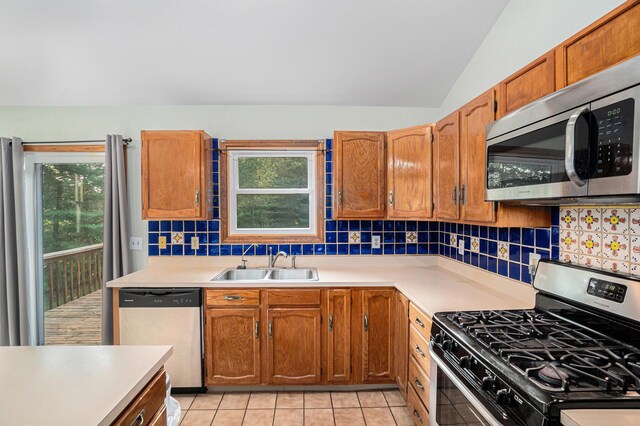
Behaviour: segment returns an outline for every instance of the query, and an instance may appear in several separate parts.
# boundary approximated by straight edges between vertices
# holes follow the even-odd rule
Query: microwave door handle
[[[580,187],[584,186],[586,182],[579,177],[575,169],[575,129],[576,123],[580,116],[589,111],[589,107],[585,106],[572,114],[567,123],[565,135],[565,166],[566,172],[569,178],[576,186]]]

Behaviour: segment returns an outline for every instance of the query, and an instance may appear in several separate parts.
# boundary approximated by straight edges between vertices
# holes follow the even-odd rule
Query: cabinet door
[[[461,172],[460,201],[462,213],[462,219],[477,222],[495,222],[495,205],[484,201],[485,176],[487,169],[485,127],[494,120],[494,92],[492,88],[463,107],[460,117],[460,130]]]
[[[207,217],[207,201],[210,196],[205,178],[211,181],[209,170],[211,163],[205,153],[210,152],[210,148],[205,149],[205,142],[210,143],[209,137],[203,131],[142,131],[142,213],[143,219],[161,218],[174,219],[198,219]]]
[[[391,289],[362,290],[363,333],[362,352],[362,382],[388,382],[394,379],[392,375],[393,365],[392,350],[394,315],[393,301],[395,290]]]
[[[531,102],[555,91],[555,53],[551,51],[521,69],[517,72],[500,83],[498,95],[498,117],[501,117]]]
[[[606,15],[572,37],[556,48],[556,85],[558,89],[574,83],[598,72],[632,57],[640,53],[640,1],[627,1]]]
[[[387,218],[402,218],[423,219],[432,217],[432,143],[432,126],[419,126],[411,128],[387,132]]]
[[[206,309],[205,340],[205,356],[207,385],[228,384],[255,384],[260,383],[260,329],[259,318],[260,308],[218,309]]]
[[[385,134],[378,132],[335,132],[334,137],[335,163],[335,192],[336,218],[384,218],[385,210]]]
[[[436,206],[436,215],[438,219],[451,219],[455,220],[459,218],[458,198],[459,186],[460,137],[459,120],[459,112],[456,111],[443,119],[436,124],[436,133],[437,157],[435,160],[435,165],[438,175],[437,182],[437,186],[435,190]]]
[[[394,356],[394,370],[395,380],[400,390],[406,398],[408,371],[408,363],[409,325],[408,310],[409,312],[408,299],[402,293],[396,292],[394,304],[395,325],[394,330]]]
[[[327,321],[325,325],[326,333],[326,343],[327,383],[349,383],[351,380],[351,309],[351,291],[347,289],[331,289],[326,291]]]
[[[316,384],[321,382],[321,308],[302,309],[275,309],[268,309],[267,379],[270,384]]]

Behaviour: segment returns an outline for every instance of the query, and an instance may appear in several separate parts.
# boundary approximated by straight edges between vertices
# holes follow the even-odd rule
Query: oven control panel
[[[626,285],[603,280],[592,278],[589,282],[587,292],[590,295],[619,303],[623,303],[627,291],[627,287]]]

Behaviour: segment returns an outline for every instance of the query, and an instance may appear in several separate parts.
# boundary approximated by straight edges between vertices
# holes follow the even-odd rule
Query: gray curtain
[[[24,182],[24,156],[21,138],[0,138],[0,346],[36,345],[37,341],[37,324],[35,281],[30,277],[26,242],[28,241],[25,221]]]
[[[123,140],[122,135],[107,135],[105,151],[105,178],[104,243],[103,268],[102,345],[113,344],[113,302],[111,289],[106,289],[106,282],[130,273],[130,255],[128,247],[128,226],[127,197]]]

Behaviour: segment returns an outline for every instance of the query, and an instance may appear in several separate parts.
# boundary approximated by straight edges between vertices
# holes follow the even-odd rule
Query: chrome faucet
[[[247,269],[246,264],[247,260],[244,259],[244,257],[249,250],[256,245],[254,244],[252,244],[247,247],[242,254],[241,259],[242,264],[238,266],[237,269]]]
[[[275,268],[275,264],[280,256],[282,256],[285,258],[289,257],[288,256],[284,251],[280,251],[274,256],[273,257],[271,250],[270,252],[270,263],[269,267],[271,268]]]

